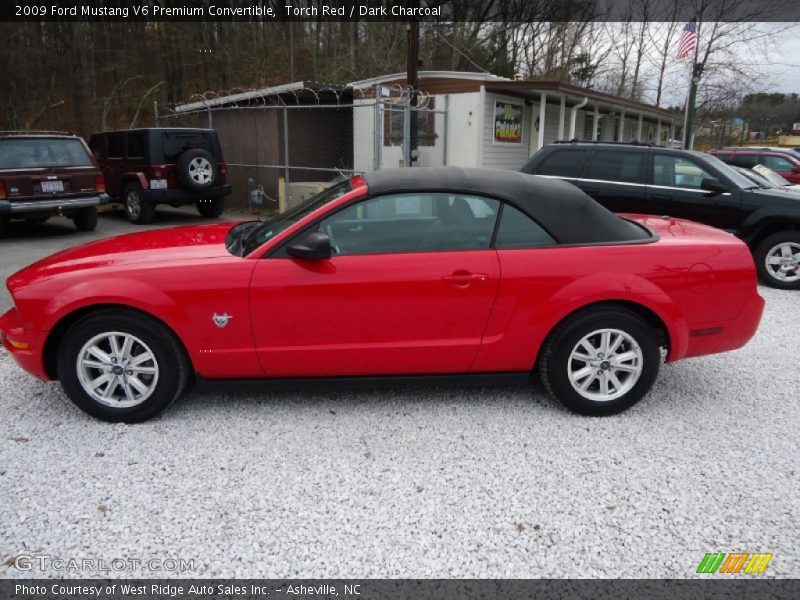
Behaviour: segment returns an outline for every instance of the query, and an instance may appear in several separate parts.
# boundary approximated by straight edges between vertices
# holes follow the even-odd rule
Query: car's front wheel
[[[123,189],[123,202],[128,219],[133,222],[139,224],[146,224],[153,221],[155,214],[155,210],[153,205],[144,199],[141,186],[136,183],[130,183]]]
[[[754,257],[758,273],[762,281],[772,287],[783,289],[800,289],[800,232],[794,231],[784,231],[769,236],[757,246]]]
[[[81,209],[75,213],[72,217],[75,226],[79,231],[86,232],[92,231],[97,227],[98,215],[96,207],[89,207]]]
[[[189,365],[184,350],[172,332],[155,319],[137,312],[117,310],[102,310],[81,318],[69,328],[59,346],[57,367],[59,379],[66,393],[75,405],[90,415],[106,421],[131,423],[144,421],[162,412],[179,396],[186,384],[189,373]]]
[[[650,325],[634,312],[620,307],[597,307],[577,313],[561,323],[546,342],[540,363],[541,376],[546,389],[568,409],[583,415],[598,416],[614,414],[629,408],[644,396],[653,385],[659,370],[661,359],[658,337]]]
[[[213,198],[201,199],[196,201],[196,207],[201,216],[208,218],[216,218],[221,215],[225,207],[225,201],[224,197],[215,197]]]

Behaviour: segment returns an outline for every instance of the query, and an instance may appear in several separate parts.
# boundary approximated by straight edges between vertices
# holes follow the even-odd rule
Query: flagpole
[[[695,109],[697,90],[698,85],[704,66],[697,62],[699,47],[699,42],[700,24],[696,18],[689,23],[694,25],[694,31],[688,29],[689,25],[688,23],[684,32],[688,31],[694,34],[692,58],[690,65],[690,82],[688,95],[685,108],[683,148],[690,150],[693,148]]]

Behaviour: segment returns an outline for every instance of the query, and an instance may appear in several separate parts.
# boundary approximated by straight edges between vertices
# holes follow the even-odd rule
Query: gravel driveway
[[[605,418],[576,417],[562,409],[539,389],[428,389],[342,393],[188,394],[157,420],[135,426],[101,424],[71,406],[56,383],[42,383],[23,373],[3,350],[0,359],[0,562],[26,553],[64,559],[193,559],[194,571],[156,574],[210,577],[690,577],[706,552],[763,551],[775,553],[766,576],[800,577],[800,491],[798,467],[798,375],[800,294],[761,288],[768,307],[758,336],[741,351],[667,365],[649,396],[626,414]],[[0,577],[81,575],[50,569],[26,572],[0,564]],[[110,574],[143,577],[154,573],[131,568]]]

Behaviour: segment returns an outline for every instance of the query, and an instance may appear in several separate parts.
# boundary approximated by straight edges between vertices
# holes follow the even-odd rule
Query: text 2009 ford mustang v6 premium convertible
[[[569,183],[507,171],[414,168],[367,174],[339,183],[271,221],[208,225],[151,231],[99,241],[53,255],[11,276],[7,283],[16,305],[0,319],[3,344],[23,367],[40,378],[58,378],[74,403],[91,415],[111,421],[139,422],[159,413],[180,394],[188,380],[261,380],[265,389],[278,386],[431,382],[527,383],[538,370],[547,389],[572,411],[592,415],[612,414],[631,406],[651,388],[664,355],[668,361],[740,348],[754,335],[763,309],[748,248],[732,235],[694,223],[659,217],[616,217]]]

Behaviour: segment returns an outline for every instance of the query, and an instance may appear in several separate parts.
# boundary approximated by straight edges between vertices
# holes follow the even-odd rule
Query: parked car
[[[123,203],[128,218],[135,223],[149,223],[154,219],[156,204],[180,205],[194,203],[202,216],[213,218],[222,214],[225,204],[225,196],[231,193],[231,186],[227,184],[227,166],[224,161],[221,147],[216,131],[209,129],[171,128],[147,128],[95,133],[90,136],[90,146],[105,176],[108,192],[114,200]]]
[[[72,219],[78,230],[87,232],[96,228],[98,206],[108,201],[103,175],[83,139],[72,134],[47,132],[0,132],[0,236],[4,231],[11,219],[22,219],[33,222],[43,222],[52,216],[60,214]]]
[[[712,150],[708,152],[728,164],[752,169],[755,165],[761,164],[778,173],[792,184],[800,184],[800,156],[791,148],[780,148],[760,147],[756,148],[747,147],[729,148],[717,150]]]
[[[546,388],[568,408],[581,414],[608,415],[630,407],[650,390],[662,362],[741,348],[755,332],[765,305],[756,290],[756,275],[747,246],[733,236],[701,224],[661,217],[618,217],[569,184],[510,171],[450,168],[388,170],[355,177],[335,185],[269,221],[162,229],[108,239],[62,252],[18,272],[7,281],[15,306],[0,318],[3,344],[24,369],[43,379],[58,378],[71,401],[88,413],[107,421],[141,421],[157,415],[178,396],[191,376],[203,381],[257,380],[260,388],[425,383],[528,384],[533,371],[540,373]]]
[[[783,289],[800,289],[800,197],[780,190],[764,190],[714,156],[703,153],[631,143],[566,142],[548,145],[534,155],[521,171],[562,179],[574,184],[613,212],[667,215],[704,223],[733,233],[747,243],[754,256],[759,275],[766,284]]]

